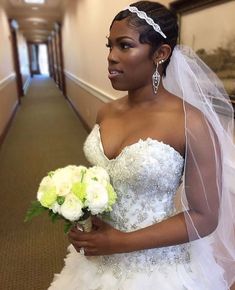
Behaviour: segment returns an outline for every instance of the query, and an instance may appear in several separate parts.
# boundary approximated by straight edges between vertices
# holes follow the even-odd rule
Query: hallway
[[[47,289],[54,272],[58,272],[62,267],[68,241],[63,231],[63,224],[59,222],[53,225],[46,214],[35,218],[31,222],[23,223],[26,210],[30,206],[30,201],[35,199],[39,182],[46,173],[54,169],[70,164],[87,164],[82,149],[87,133],[71,107],[50,78],[35,76],[33,80],[27,94],[24,98],[0,151],[0,173],[1,195],[0,209],[1,213],[0,226],[0,255],[1,259],[0,268],[0,290],[40,290]]]
[[[88,133],[95,124],[98,110],[106,103],[114,101],[126,95],[126,91],[114,90],[110,81],[115,76],[129,71],[139,87],[138,76],[145,73],[136,66],[128,68],[131,63],[126,56],[121,59],[119,54],[113,63],[124,62],[119,66],[111,67],[107,60],[111,47],[117,43],[118,52],[128,52],[129,48],[140,47],[122,40],[128,37],[122,35],[114,41],[110,35],[110,26],[114,15],[135,1],[131,0],[112,1],[108,0],[0,0],[0,212],[0,290],[46,290],[50,284],[54,274],[60,271],[64,263],[68,241],[63,231],[63,222],[52,223],[46,213],[24,224],[25,215],[31,201],[35,200],[39,182],[49,171],[71,164],[80,165],[88,165],[83,152],[83,145]],[[154,0],[175,11],[180,24],[179,42],[189,45],[206,57],[216,66],[224,68],[219,76],[224,83],[235,108],[235,49],[234,22],[235,0],[220,1]],[[196,14],[205,19],[205,23],[191,16]],[[218,15],[223,15],[223,23],[218,23],[219,19]],[[139,59],[134,54],[132,65]],[[209,40],[210,50],[205,46],[206,40]],[[211,10],[212,20],[202,14],[209,15]],[[155,70],[155,61],[151,68]],[[145,120],[139,112],[140,119]],[[150,126],[143,123],[146,129]],[[225,59],[229,68],[225,67]],[[219,43],[215,42],[218,35]],[[235,285],[230,289],[235,290]],[[127,169],[131,172],[131,166]]]

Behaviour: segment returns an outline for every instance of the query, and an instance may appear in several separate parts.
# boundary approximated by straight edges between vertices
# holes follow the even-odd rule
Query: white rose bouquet
[[[91,230],[91,215],[103,214],[112,210],[112,207],[116,200],[117,196],[110,182],[109,174],[101,167],[96,166],[88,168],[81,166],[70,165],[51,172],[41,180],[37,194],[37,200],[32,202],[32,204],[26,214],[25,221],[29,220],[47,210],[53,221],[62,217],[65,221],[65,233],[76,223],[83,225],[84,230],[89,231]]]

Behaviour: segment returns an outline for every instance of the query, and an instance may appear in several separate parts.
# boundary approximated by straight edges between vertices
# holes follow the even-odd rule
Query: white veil
[[[197,240],[209,235],[212,242],[213,255],[218,263],[224,270],[224,277],[230,287],[235,280],[235,165],[235,147],[233,141],[233,136],[234,118],[232,106],[221,82],[206,64],[188,47],[179,45],[174,48],[166,73],[166,77],[163,80],[164,87],[171,92],[184,100],[185,120],[185,136],[186,140],[185,161],[183,184],[181,192],[181,205],[184,212],[190,241]],[[201,253],[207,250],[202,248]]]

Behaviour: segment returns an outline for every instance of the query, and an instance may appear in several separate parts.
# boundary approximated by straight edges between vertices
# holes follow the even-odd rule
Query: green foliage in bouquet
[[[37,201],[33,201],[31,202],[31,206],[27,211],[26,216],[24,220],[25,222],[29,221],[34,217],[39,215],[47,210],[47,208],[42,206],[40,202],[36,200]]]

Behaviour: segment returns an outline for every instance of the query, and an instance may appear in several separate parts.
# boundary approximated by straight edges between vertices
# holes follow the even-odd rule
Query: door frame
[[[16,75],[17,90],[19,103],[21,101],[21,97],[25,96],[24,95],[23,85],[22,76],[20,68],[20,63],[17,38],[17,33],[18,25],[17,21],[13,19],[9,19],[9,24],[11,33],[11,37],[13,60],[14,68]]]

